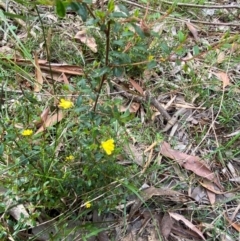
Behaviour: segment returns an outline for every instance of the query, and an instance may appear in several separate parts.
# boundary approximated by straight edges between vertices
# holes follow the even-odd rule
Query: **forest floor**
[[[239,194],[240,170],[240,9],[240,5],[235,1],[218,1],[209,3],[205,1],[186,1],[174,4],[168,1],[130,1],[126,0],[110,1],[82,1],[70,4],[66,1],[39,1],[39,6],[30,1],[1,2],[1,21],[0,62],[1,66],[0,95],[0,176],[1,180],[0,193],[0,240],[50,240],[127,241],[184,240],[233,241],[240,240],[240,198]]]

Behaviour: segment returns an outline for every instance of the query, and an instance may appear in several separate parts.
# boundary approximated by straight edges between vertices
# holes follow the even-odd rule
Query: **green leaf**
[[[133,26],[136,32],[141,38],[145,38],[146,37],[144,33],[140,27],[135,24],[131,25]]]
[[[68,6],[80,16],[84,22],[87,20],[88,15],[88,11],[85,3],[71,2]]]
[[[147,69],[151,69],[155,67],[157,64],[158,63],[154,60],[150,61],[147,65]]]
[[[11,18],[18,18],[26,21],[27,19],[27,17],[25,16],[20,15],[16,14],[13,14],[8,12],[4,12],[4,15]]]
[[[120,4],[118,6],[121,12],[124,12],[128,17],[130,14],[128,10],[124,5]]]
[[[84,0],[81,2],[88,4],[92,4],[92,0]]]
[[[193,48],[193,55],[198,55],[200,53],[199,48],[196,44]]]
[[[113,12],[115,7],[114,0],[110,0],[108,3],[108,10],[109,12]]]
[[[65,7],[62,1],[60,0],[56,0],[56,12],[58,16],[63,18],[64,16],[65,18],[66,11]]]
[[[183,32],[182,31],[178,31],[178,37],[180,42],[184,42],[186,38]]]
[[[71,9],[72,10],[77,12],[79,8],[79,3],[75,2],[72,2],[68,5]]]
[[[97,77],[103,76],[104,74],[110,71],[110,68],[108,67],[103,67],[103,68],[96,70],[92,77],[96,78]]]
[[[121,12],[113,12],[111,15],[111,17],[116,18],[127,18],[128,17],[125,13]]]
[[[171,52],[171,51],[166,42],[163,42],[163,44],[162,42],[160,46],[162,50],[165,54],[170,54]]]
[[[122,67],[115,67],[113,70],[113,75],[116,77],[121,77],[122,76],[124,72],[124,68]]]
[[[88,15],[88,11],[86,7],[85,3],[80,4],[79,2],[79,8],[77,12],[80,17],[81,17],[84,22],[87,20]]]

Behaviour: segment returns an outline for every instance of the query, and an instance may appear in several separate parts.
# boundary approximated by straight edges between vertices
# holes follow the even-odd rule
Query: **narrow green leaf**
[[[63,18],[64,16],[65,18],[66,11],[65,7],[62,1],[60,0],[56,0],[56,12],[58,16]]]
[[[184,42],[185,38],[185,36],[183,32],[182,31],[178,31],[178,37],[180,42]]]
[[[131,25],[133,26],[136,32],[141,38],[145,38],[146,37],[144,33],[140,27],[135,24]]]
[[[113,12],[115,7],[114,0],[110,0],[108,3],[108,10],[109,12]]]
[[[116,18],[127,18],[128,17],[125,13],[121,12],[113,12],[111,15],[111,17]]]
[[[8,12],[4,12],[4,15],[11,18],[18,18],[23,20],[27,20],[26,16],[15,14],[10,13]]]

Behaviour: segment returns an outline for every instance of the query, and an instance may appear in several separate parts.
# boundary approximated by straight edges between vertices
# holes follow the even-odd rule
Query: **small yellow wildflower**
[[[109,139],[109,140],[102,142],[101,141],[101,145],[104,150],[107,154],[107,155],[111,155],[115,147],[114,145],[114,141],[113,139]]]
[[[65,161],[70,161],[74,160],[74,156],[72,155],[67,156],[65,159],[67,160]]]
[[[150,61],[154,59],[154,56],[153,55],[149,55],[148,57],[148,61]]]
[[[86,202],[85,205],[86,208],[90,208],[91,207],[91,203],[90,202]]]
[[[25,129],[27,130],[23,130],[21,134],[24,136],[29,136],[33,134],[33,131],[30,129]]]
[[[60,99],[60,102],[58,106],[63,109],[68,109],[73,107],[74,106],[73,102],[69,101],[70,100]]]

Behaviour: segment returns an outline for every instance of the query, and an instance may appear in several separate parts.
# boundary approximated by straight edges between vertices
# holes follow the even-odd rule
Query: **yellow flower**
[[[102,142],[101,141],[101,145],[104,150],[107,154],[107,155],[111,155],[115,147],[114,145],[114,141],[113,139],[109,139],[109,140]]]
[[[72,155],[67,156],[65,159],[67,160],[65,161],[70,161],[74,160],[74,156]]]
[[[60,102],[58,106],[63,109],[68,109],[73,107],[74,106],[73,102],[69,101],[70,100],[60,99]]]
[[[25,129],[27,130],[23,130],[21,134],[24,136],[29,136],[33,134],[33,131],[29,129]]]
[[[90,208],[91,207],[91,203],[90,202],[86,202],[85,205],[86,208]]]
[[[148,57],[148,61],[150,61],[154,59],[154,56],[150,55]]]

